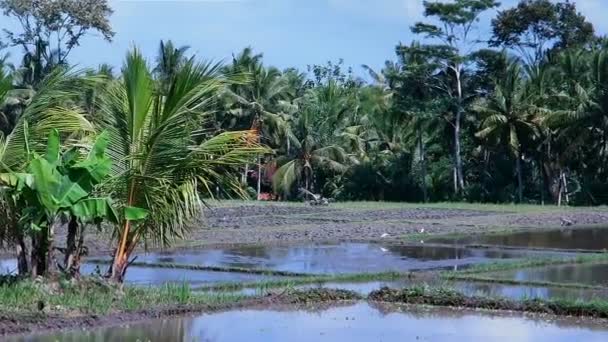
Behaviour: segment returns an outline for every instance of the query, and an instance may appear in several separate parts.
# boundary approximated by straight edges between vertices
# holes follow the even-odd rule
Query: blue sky
[[[376,68],[381,67],[386,59],[392,59],[395,45],[400,41],[408,42],[415,38],[408,29],[411,25],[422,18],[422,0],[164,0],[109,0],[114,12],[111,21],[116,34],[113,43],[108,43],[97,37],[87,37],[78,49],[71,54],[70,61],[83,66],[95,66],[103,62],[120,66],[128,47],[137,45],[151,60],[154,56],[160,39],[172,39],[177,45],[189,45],[192,52],[204,58],[218,60],[228,60],[233,52],[237,52],[246,46],[252,46],[256,51],[264,54],[265,62],[282,68],[292,66],[303,68],[308,64],[316,64],[341,58],[358,73],[362,72],[358,65],[368,64]],[[608,0],[577,0],[577,7],[592,21],[600,33],[608,32]],[[489,17],[478,24],[482,32],[488,32]],[[502,0],[503,7],[511,7],[517,0]],[[3,16],[0,26],[12,26]]]

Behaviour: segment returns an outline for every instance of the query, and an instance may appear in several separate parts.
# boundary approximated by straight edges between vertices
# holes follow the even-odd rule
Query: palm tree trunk
[[[257,187],[257,200],[259,201],[261,197],[261,186],[262,172],[261,163],[261,159],[258,155],[258,168]]]
[[[248,162],[245,166],[244,171],[242,177],[242,183],[246,188],[248,184],[247,180],[248,180],[249,165]]]
[[[127,253],[128,244],[130,227],[131,223],[129,220],[126,220],[124,225],[119,243],[115,253],[113,262],[108,272],[110,280],[118,283],[122,283],[124,274],[128,263],[128,259],[129,255]]]
[[[561,206],[562,200],[563,188],[563,184],[561,175],[562,173],[561,168],[559,174],[558,188],[557,205],[560,206]]]
[[[544,205],[545,200],[544,196],[545,196],[546,183],[546,179],[545,174],[543,168],[543,163],[542,159],[539,158],[538,163],[539,169],[539,176],[540,190],[539,188],[540,193],[540,197],[541,205]]]
[[[461,129],[461,123],[463,112],[463,107],[462,105],[463,99],[461,77],[461,71],[460,66],[458,63],[455,67],[457,85],[458,105],[456,114],[455,118],[454,129],[455,169],[456,167],[457,185],[458,189],[457,194],[464,190],[464,182],[462,161],[461,154],[461,143],[460,139]]]
[[[423,141],[422,135],[422,131],[420,128],[418,131],[418,140],[420,157],[421,171],[421,178],[422,182],[421,183],[423,192],[423,196],[424,202],[428,202],[428,197],[426,179],[427,170],[426,169],[426,158],[425,153],[426,155],[425,147]]]
[[[567,182],[566,176],[565,172],[562,172],[561,175],[563,183],[563,189],[562,187],[565,196],[566,204],[567,206],[569,203],[569,196]]]
[[[516,169],[518,185],[518,199],[519,203],[523,203],[523,187],[522,174],[521,155],[517,155],[516,158]]]

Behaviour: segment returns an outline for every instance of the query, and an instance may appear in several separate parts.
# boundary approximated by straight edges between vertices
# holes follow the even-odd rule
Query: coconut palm
[[[530,114],[528,93],[524,91],[521,66],[517,61],[511,61],[507,67],[505,78],[497,81],[493,94],[487,99],[478,104],[474,108],[483,117],[482,122],[476,136],[491,143],[505,147],[515,157],[518,189],[518,199],[521,204],[523,200],[522,161],[524,148],[523,143],[532,139],[539,133],[534,121],[534,117]]]
[[[118,201],[123,214],[120,225],[114,230],[118,240],[113,262],[108,274],[115,281],[122,281],[129,263],[129,257],[141,241],[159,244],[167,244],[187,232],[188,223],[200,214],[202,200],[199,194],[212,197],[216,187],[228,191],[240,191],[238,179],[234,171],[253,156],[263,151],[257,143],[257,136],[250,131],[239,131],[222,133],[218,135],[198,131],[201,122],[209,118],[219,95],[231,81],[221,75],[219,64],[187,62],[178,70],[165,96],[155,91],[156,84],[146,62],[136,48],[128,54],[122,70],[122,77],[111,84],[102,98],[100,111],[104,120],[100,126],[111,135],[107,153],[112,159],[114,179],[108,187]]]
[[[185,54],[189,48],[188,46],[175,47],[172,41],[169,39],[166,43],[161,40],[156,60],[156,65],[153,71],[158,80],[163,93],[167,92],[171,82],[178,72],[179,68],[183,66],[188,59]]]
[[[292,146],[292,153],[278,158],[276,163],[280,166],[273,176],[273,187],[275,192],[287,195],[291,192],[295,183],[301,184],[308,194],[314,191],[314,172],[319,168],[326,168],[331,171],[338,173],[342,173],[346,171],[350,158],[344,149],[340,146],[336,144],[332,144],[324,145],[319,143],[316,132],[318,128],[317,124],[318,120],[314,110],[304,110],[299,117],[295,128],[296,136],[301,137]]]
[[[289,84],[278,69],[272,67],[268,68],[264,67],[261,61],[261,55],[252,55],[251,48],[247,48],[234,59],[231,67],[224,70],[229,74],[242,72],[248,75],[249,81],[243,84],[236,84],[228,88],[227,94],[228,108],[227,112],[230,119],[229,129],[239,129],[249,128],[257,131],[261,142],[275,148],[281,146],[283,142],[289,141],[289,118],[285,111],[291,97]],[[257,197],[260,199],[262,174],[261,158],[258,158],[257,163],[258,168]]]

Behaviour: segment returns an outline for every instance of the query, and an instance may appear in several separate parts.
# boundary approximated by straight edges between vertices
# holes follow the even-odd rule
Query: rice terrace
[[[0,0],[0,305],[0,341],[548,341],[608,341],[608,42],[601,15],[608,6],[596,1],[490,0],[271,1],[267,0],[205,1]]]

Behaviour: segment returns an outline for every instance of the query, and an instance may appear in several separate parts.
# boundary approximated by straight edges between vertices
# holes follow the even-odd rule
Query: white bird
[[[385,238],[389,236],[389,234],[385,233],[384,232],[381,236],[381,238]]]
[[[419,233],[424,233],[425,229],[423,228],[422,227],[419,231]]]
[[[384,248],[385,247],[380,247],[380,250],[385,253],[388,252],[388,249]]]

